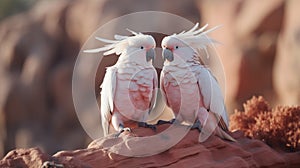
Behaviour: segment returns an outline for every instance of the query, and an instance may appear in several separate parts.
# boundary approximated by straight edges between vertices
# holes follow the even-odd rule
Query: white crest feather
[[[134,35],[138,35],[140,33],[135,32],[132,30],[127,28],[126,30],[130,32]]]
[[[187,31],[183,31],[180,33],[171,35],[171,37],[174,37],[178,39],[184,43],[192,48],[197,54],[199,50],[204,49],[207,53],[206,48],[209,44],[218,43],[220,43],[208,36],[207,35],[207,34],[219,28],[221,26],[217,26],[206,31],[204,31],[208,26],[208,24],[207,24],[202,27],[198,29],[199,23],[196,23],[194,27]]]
[[[108,44],[103,47],[94,49],[91,49],[85,50],[82,52],[89,53],[95,53],[104,52],[103,54],[104,56],[112,54],[116,53],[114,54],[120,55],[127,45],[128,43],[128,38],[132,37],[134,36],[129,36],[117,35],[117,34],[113,36],[115,40],[111,40],[98,37],[95,37],[95,39]],[[140,35],[142,35],[142,33],[138,33],[133,31],[129,29],[126,29],[135,36]]]

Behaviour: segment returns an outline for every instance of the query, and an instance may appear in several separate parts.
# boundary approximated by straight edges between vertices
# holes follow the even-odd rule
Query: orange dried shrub
[[[270,111],[270,108],[268,104],[264,99],[264,98],[260,96],[261,97],[253,97],[245,103],[244,104],[244,111],[241,111],[235,110],[234,114],[230,116],[231,123],[230,124],[230,129],[233,130],[240,130],[244,131],[247,136],[253,137],[252,130],[256,123],[256,119],[255,118],[259,116],[262,113]]]
[[[287,107],[279,106],[273,109],[274,123],[275,121],[275,123],[273,127],[275,134],[276,137],[280,138],[280,142],[284,143],[285,144],[287,148],[289,148],[293,150],[300,150],[300,106]]]
[[[253,97],[252,99],[247,101],[244,105],[244,111],[236,111],[231,117],[231,123],[230,130],[240,130],[244,131],[245,135],[253,138],[262,140],[268,144],[273,147],[278,147],[286,149],[290,151],[300,151],[300,106],[295,106],[291,107],[285,106],[279,106],[273,109],[271,109],[266,101],[261,97]]]

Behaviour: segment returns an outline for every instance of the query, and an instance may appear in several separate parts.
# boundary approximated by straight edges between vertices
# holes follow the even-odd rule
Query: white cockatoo
[[[235,141],[231,136],[227,134],[229,122],[221,90],[216,80],[208,68],[203,63],[200,56],[202,50],[207,52],[207,46],[216,42],[216,41],[208,37],[206,34],[214,30],[216,27],[207,31],[204,31],[208,24],[198,30],[198,22],[192,29],[186,32],[184,31],[180,33],[164,37],[161,44],[163,49],[164,66],[163,67],[160,80],[161,90],[166,100],[167,105],[172,109],[176,119],[172,121],[180,122],[193,123],[193,128],[198,128],[201,132],[198,141],[203,142],[213,133],[215,133],[222,138]]]
[[[112,128],[119,133],[115,134],[118,136],[124,131],[131,131],[129,127],[130,125],[138,123],[145,127],[156,128],[146,124],[147,117],[153,108],[156,100],[157,88],[158,83],[156,70],[152,65],[152,61],[155,57],[155,53],[154,49],[156,46],[155,40],[152,36],[134,32],[135,31],[127,30],[131,32],[133,36],[114,35],[115,40],[109,40],[97,37],[96,39],[103,42],[108,43],[106,46],[96,49],[86,50],[84,52],[89,53],[104,52],[104,56],[112,54],[120,55],[115,65],[107,68],[106,73],[101,86],[102,89],[101,94],[101,120],[105,136],[112,132]]]

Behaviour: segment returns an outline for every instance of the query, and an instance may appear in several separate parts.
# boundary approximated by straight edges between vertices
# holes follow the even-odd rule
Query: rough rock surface
[[[28,149],[17,149],[9,152],[0,162],[0,166],[4,168],[13,167],[20,167],[24,168],[29,167],[36,168],[40,168],[42,164],[46,161],[51,159],[51,156],[48,155],[42,152],[41,151],[39,148],[32,148]]]
[[[41,153],[39,149],[35,148],[27,149],[20,149],[9,152],[0,162],[0,167],[10,166],[19,167],[40,167],[44,162],[48,161],[53,164],[62,165],[65,167],[91,167],[95,168],[114,167],[186,167],[217,167],[221,168],[228,167],[268,167],[272,168],[277,167],[300,167],[300,152],[290,153],[285,153],[281,151],[276,151],[261,141],[251,139],[244,137],[242,132],[238,131],[230,134],[238,141],[234,142],[225,141],[216,136],[211,136],[208,140],[203,143],[198,143],[198,138],[199,134],[197,130],[192,130],[177,144],[168,150],[153,156],[141,157],[128,157],[109,152],[111,148],[119,146],[117,151],[123,148],[131,148],[132,151],[139,147],[136,145],[128,146],[133,140],[125,133],[118,138],[108,137],[93,141],[87,149],[83,149],[72,151],[62,151],[57,153],[50,157],[46,154]],[[136,136],[148,136],[153,135],[153,131],[146,128],[137,128],[130,134]],[[158,133],[166,129],[170,125],[162,125],[158,127]],[[151,150],[152,146],[148,144],[144,144],[142,150]]]

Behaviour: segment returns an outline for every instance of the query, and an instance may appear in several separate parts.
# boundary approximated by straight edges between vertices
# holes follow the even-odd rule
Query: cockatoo
[[[147,117],[153,108],[156,100],[157,88],[158,83],[156,70],[152,65],[152,61],[155,57],[155,53],[154,49],[156,45],[154,38],[152,36],[134,32],[134,31],[128,29],[132,34],[133,36],[114,35],[115,40],[110,40],[97,37],[95,38],[98,40],[109,44],[105,46],[97,49],[85,50],[86,53],[95,53],[104,51],[104,56],[112,54],[120,55],[115,65],[107,68],[106,73],[101,86],[102,89],[101,94],[101,120],[105,136],[112,132],[111,127],[118,132],[115,136],[119,136],[124,131],[132,131],[128,126],[137,123],[141,126],[156,128],[146,124]]]
[[[222,138],[235,141],[231,136],[226,133],[228,130],[228,119],[221,90],[217,81],[207,67],[203,65],[200,55],[201,51],[206,51],[208,45],[217,42],[205,35],[218,27],[205,31],[204,31],[208,24],[198,30],[198,22],[193,28],[186,32],[184,31],[180,33],[164,37],[161,44],[163,49],[162,55],[165,61],[161,74],[160,82],[161,90],[166,100],[167,105],[172,109],[176,118],[173,122],[175,121],[180,123],[184,122],[189,123],[194,123],[192,127],[197,127],[201,132],[199,138],[200,143],[204,141],[214,132]]]

